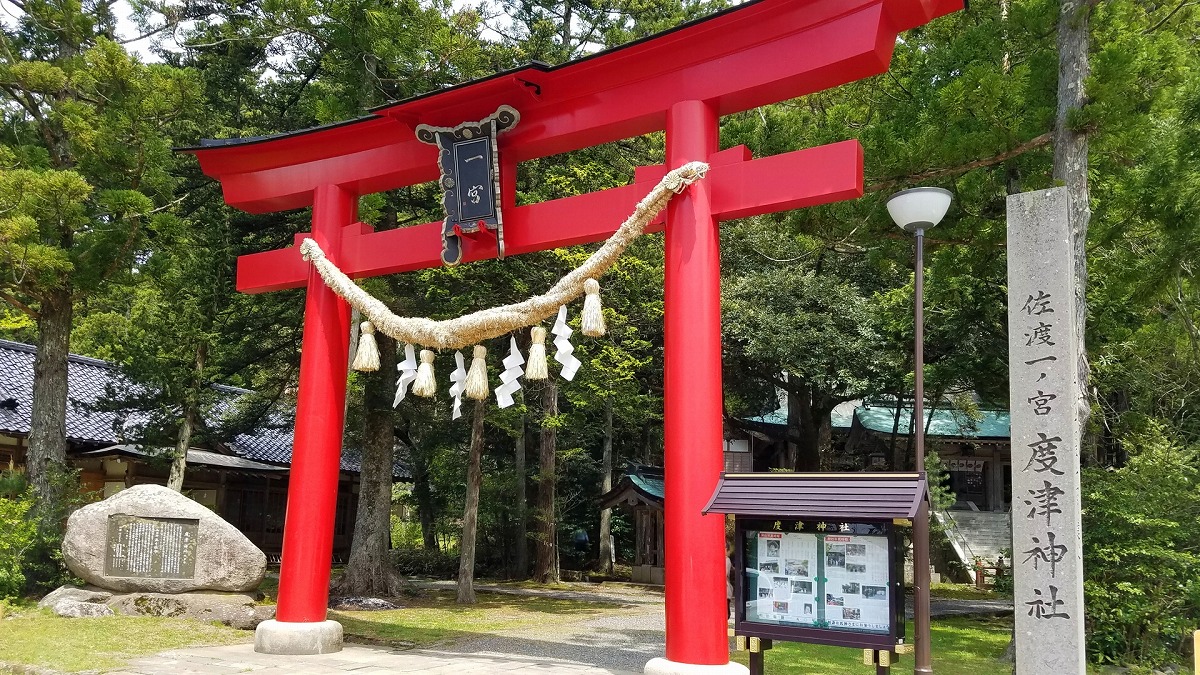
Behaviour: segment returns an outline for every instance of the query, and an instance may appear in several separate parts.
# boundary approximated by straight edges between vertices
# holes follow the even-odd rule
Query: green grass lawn
[[[1004,651],[1010,639],[1012,623],[1011,618],[955,618],[936,620],[932,624],[933,668],[938,675],[1010,675],[1013,666],[996,660]],[[859,649],[776,642],[776,647],[765,653],[765,671],[771,675],[873,675],[873,668],[863,665],[863,651]],[[912,671],[912,655],[904,655],[893,667],[894,672]],[[747,652],[734,652],[733,659],[747,664]],[[913,627],[909,622],[906,635],[913,636]]]
[[[83,619],[62,618],[45,611],[32,608],[23,608],[10,612],[0,623],[0,663],[19,664],[70,672],[84,670],[105,670],[120,667],[129,659],[169,650],[194,646],[230,644],[251,641],[254,633],[190,620],[117,616]]]

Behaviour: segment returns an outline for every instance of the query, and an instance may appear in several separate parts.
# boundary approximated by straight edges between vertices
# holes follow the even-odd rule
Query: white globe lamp
[[[933,228],[941,221],[947,212],[952,200],[952,193],[945,189],[933,187],[917,187],[898,192],[889,197],[886,205],[890,215],[897,225],[906,231],[912,233]]]

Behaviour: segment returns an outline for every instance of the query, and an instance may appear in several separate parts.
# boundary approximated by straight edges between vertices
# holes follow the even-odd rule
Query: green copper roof
[[[1010,416],[1008,411],[996,410],[980,410],[982,416],[977,422],[958,410],[939,409],[932,412],[932,421],[928,427],[928,435],[934,436],[970,438],[1008,438],[1010,434]],[[896,408],[891,406],[859,406],[855,412],[860,423],[866,428],[876,432],[890,434],[894,428]],[[897,433],[904,435],[908,434],[912,417],[912,407],[906,407],[901,410]],[[926,409],[925,420],[930,420],[930,412]]]
[[[646,476],[638,473],[634,473],[627,476],[635,485],[649,495],[663,499],[665,494],[663,478],[660,472],[657,476]]]
[[[836,406],[831,414],[833,429],[850,429],[856,402],[848,402]],[[787,425],[787,413],[786,406],[782,406],[776,410],[763,415],[745,418],[747,421],[766,424]]]
[[[611,490],[599,497],[601,508],[623,507],[640,503],[661,509],[665,496],[662,468],[630,462],[621,478]]]
[[[928,435],[933,436],[970,438],[1008,438],[1010,434],[1010,418],[1008,410],[980,410],[982,417],[977,422],[958,410],[937,409],[932,414],[933,419],[928,428]],[[861,405],[859,401],[838,405],[831,414],[833,429],[848,431],[855,416],[865,428],[879,433],[890,434],[893,429],[896,407],[886,405]],[[763,415],[745,418],[748,422],[786,426],[787,418],[786,406]],[[902,408],[897,434],[908,435],[912,412],[912,407]],[[927,408],[925,415],[927,421],[931,415]]]

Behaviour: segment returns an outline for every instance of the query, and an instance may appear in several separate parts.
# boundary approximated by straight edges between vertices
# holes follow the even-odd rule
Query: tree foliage
[[[1195,446],[1181,446],[1160,424],[1150,423],[1126,439],[1131,451],[1127,463],[1119,468],[1095,468],[1084,471],[1084,562],[1089,654],[1099,663],[1170,663],[1185,650],[1195,628],[1193,618],[1200,615],[1200,522],[1200,457]]]

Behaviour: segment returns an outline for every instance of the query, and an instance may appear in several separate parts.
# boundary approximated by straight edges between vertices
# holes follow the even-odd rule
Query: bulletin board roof
[[[852,521],[906,519],[915,517],[923,499],[927,499],[927,485],[923,473],[743,473],[739,474],[723,474],[704,513],[710,512],[773,518],[833,518]]]

